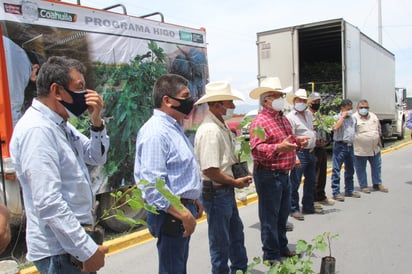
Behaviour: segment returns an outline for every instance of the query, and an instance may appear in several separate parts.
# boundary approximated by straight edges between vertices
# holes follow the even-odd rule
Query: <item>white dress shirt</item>
[[[32,105],[18,122],[14,130],[10,146],[10,151],[16,166],[16,172],[23,191],[23,196],[27,219],[26,238],[28,251],[27,260],[36,261],[46,257],[67,253],[71,254],[81,261],[89,259],[97,250],[97,246],[94,242],[85,232],[81,224],[92,224],[93,195],[90,184],[90,178],[86,164],[93,165],[105,164],[109,141],[105,128],[102,132],[91,132],[90,138],[83,135],[56,113],[34,98]]]

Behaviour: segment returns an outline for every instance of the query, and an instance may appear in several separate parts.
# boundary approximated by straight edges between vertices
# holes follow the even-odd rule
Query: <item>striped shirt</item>
[[[276,169],[290,170],[294,167],[296,159],[296,151],[288,152],[276,152],[277,144],[281,143],[286,138],[292,135],[291,142],[295,142],[295,137],[292,132],[292,127],[288,119],[284,116],[282,112],[275,111],[272,109],[264,108],[253,120],[250,127],[250,142],[252,154],[254,161],[265,167]],[[262,140],[257,136],[252,133],[258,127],[264,128],[265,134],[265,140]]]
[[[304,149],[313,149],[316,145],[316,135],[314,130],[313,129],[313,117],[308,109],[303,112],[304,118],[297,110],[293,109],[286,115],[290,122],[292,126],[292,130],[294,135],[299,136],[305,136],[310,137],[310,138],[307,145]]]
[[[193,199],[198,199],[201,193],[201,183],[200,170],[195,156],[193,147],[184,133],[183,127],[174,118],[159,110],[155,109],[152,117],[142,126],[137,135],[134,173],[135,181],[145,180],[149,182],[150,188],[143,189],[143,196],[149,204],[154,205],[160,210],[167,211],[171,204],[154,188],[157,178],[163,179],[166,183],[166,187],[174,194],[182,198]]]
[[[345,118],[341,127],[333,132],[333,139],[334,141],[343,142],[347,143],[352,144],[354,140],[355,128],[355,123],[356,123],[355,119],[351,116]],[[341,117],[342,113],[340,112],[334,116],[335,121],[338,121]]]

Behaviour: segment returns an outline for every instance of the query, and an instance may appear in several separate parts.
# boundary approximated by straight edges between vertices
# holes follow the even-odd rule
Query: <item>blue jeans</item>
[[[97,272],[81,272],[81,270],[75,266],[74,267],[70,261],[70,254],[63,254],[57,255],[52,256],[33,262],[40,274],[87,274],[87,273],[91,274],[95,274]]]
[[[190,237],[183,238],[182,236],[184,229],[181,225],[181,235],[175,237],[166,235],[161,232],[162,227],[166,213],[163,211],[159,211],[159,214],[148,213],[147,222],[150,233],[157,238],[157,244],[159,264],[159,274],[183,274],[187,273],[187,268],[186,268],[189,251],[189,245]],[[193,204],[187,204],[186,207],[196,217],[197,207]]]
[[[308,150],[304,150],[297,153],[297,154],[301,164],[301,167],[292,169],[290,174],[291,190],[291,205],[290,212],[292,213],[300,211],[299,202],[299,195],[298,191],[301,181],[303,173],[305,178],[304,181],[302,203],[302,210],[308,212],[314,211],[314,189],[316,177],[316,161],[314,152],[309,152]]]
[[[286,234],[286,225],[289,213],[290,205],[290,187],[288,174],[275,172],[270,170],[258,170],[253,173],[258,199],[259,216],[261,228],[261,236],[263,255],[263,260],[276,261],[274,260],[280,261],[281,257],[281,253],[288,252],[288,240]]]
[[[354,183],[353,179],[354,171],[354,159],[353,146],[345,143],[337,142],[333,142],[332,167],[332,175],[331,179],[332,189],[333,196],[340,194],[340,176],[342,164],[345,164],[344,178],[345,182],[345,195],[351,195],[354,190]]]
[[[356,154],[354,158],[355,160],[355,168],[360,188],[364,188],[368,186],[366,169],[366,165],[367,161],[369,162],[371,169],[372,184],[374,185],[378,185],[382,184],[381,175],[381,153],[379,152],[373,156],[356,156]]]
[[[244,243],[244,237],[243,224],[240,218],[235,198],[235,193],[233,188],[227,188],[223,189],[217,189],[213,190],[213,199],[202,199],[203,205],[207,214],[209,245],[213,274],[225,274],[230,273],[234,274],[238,270],[246,271],[248,260]],[[229,271],[228,262],[229,258],[231,263],[230,272]]]

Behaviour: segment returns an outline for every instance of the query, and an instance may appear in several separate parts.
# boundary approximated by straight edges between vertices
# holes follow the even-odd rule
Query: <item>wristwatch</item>
[[[93,125],[93,124],[90,125],[90,129],[95,132],[99,132],[103,130],[105,128],[105,124],[103,119],[102,121],[102,125],[98,127]]]

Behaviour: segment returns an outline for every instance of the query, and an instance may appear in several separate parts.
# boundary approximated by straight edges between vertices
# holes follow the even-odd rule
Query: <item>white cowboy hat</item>
[[[267,92],[272,91],[276,91],[284,93],[288,92],[282,89],[280,81],[278,77],[267,77],[262,80],[259,87],[252,90],[249,94],[249,96],[253,99],[259,99],[261,95]]]
[[[294,92],[290,92],[286,95],[286,99],[289,104],[293,105],[293,102],[295,98],[308,99],[306,90],[304,89],[299,89]]]
[[[244,101],[243,97],[239,91],[232,89],[229,82],[227,81],[221,81],[217,82],[212,82],[206,85],[205,88],[205,95],[202,96],[199,100],[195,102],[195,105],[202,104],[202,103],[219,101],[234,100],[239,100]]]

